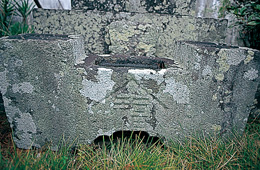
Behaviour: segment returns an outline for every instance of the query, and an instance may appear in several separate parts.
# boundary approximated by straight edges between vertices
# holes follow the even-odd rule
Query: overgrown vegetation
[[[1,0],[0,9],[0,37],[4,36],[15,35],[25,33],[29,33],[33,32],[33,29],[28,22],[29,16],[31,13],[34,7],[34,5],[29,3],[29,0],[15,1],[17,0]],[[15,16],[19,16],[22,17],[22,22],[15,22],[14,19]]]
[[[146,142],[138,136],[134,138],[119,138],[116,140],[112,140],[109,144],[104,142],[103,145],[81,145],[73,150],[71,145],[66,145],[65,141],[61,145],[63,146],[57,151],[51,151],[49,147],[39,150],[24,150],[18,149],[11,143],[10,147],[5,149],[1,149],[0,154],[0,169],[75,169],[124,169],[128,170],[135,169],[258,169],[260,166],[260,136],[259,132],[260,128],[260,122],[254,122],[252,123],[248,123],[245,135],[236,137],[232,140],[228,140],[224,142],[215,136],[210,138],[200,137],[189,137],[186,141],[178,142],[173,142],[167,145]]]
[[[220,9],[220,17],[224,17],[226,13],[230,13],[235,15],[237,20],[237,22],[235,22],[234,26],[239,26],[240,28],[240,36],[246,46],[260,50],[260,1],[258,0],[234,0],[236,1],[230,0],[222,0],[222,5]]]

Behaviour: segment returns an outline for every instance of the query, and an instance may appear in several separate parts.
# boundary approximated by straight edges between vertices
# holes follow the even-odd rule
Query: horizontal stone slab
[[[49,35],[22,35],[19,37],[0,38],[0,87],[8,120],[14,131],[14,141],[19,148],[41,147],[47,144],[51,144],[55,150],[63,134],[66,139],[77,139],[79,143],[91,143],[98,137],[104,135],[110,135],[118,131],[145,131],[152,136],[162,137],[166,140],[179,140],[194,133],[230,135],[233,130],[237,130],[238,134],[242,134],[251,108],[254,104],[255,96],[259,83],[260,51],[246,48],[223,46],[210,43],[186,42],[176,42],[170,45],[170,52],[169,58],[120,55],[84,55],[82,38],[75,36],[54,36],[48,39]],[[165,67],[152,67],[163,62]],[[114,65],[118,62],[123,65]]]
[[[161,14],[139,13],[127,13],[123,12],[117,13],[94,11],[73,10],[69,11],[59,10],[46,10],[38,9],[34,11],[34,24],[36,33],[45,34],[80,34],[84,36],[86,54],[101,54],[106,53],[117,54],[134,55],[139,56],[168,57],[167,51],[169,50],[170,45],[176,41],[184,40],[221,43],[225,43],[227,20],[223,20],[196,18],[189,16],[178,16]]]

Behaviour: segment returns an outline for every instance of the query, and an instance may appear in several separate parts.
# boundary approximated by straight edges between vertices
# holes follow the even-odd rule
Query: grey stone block
[[[75,103],[80,103],[80,93],[78,98],[75,90],[78,88],[74,82],[80,81],[76,75],[74,65],[84,56],[83,45],[83,39],[76,36],[58,35],[23,35],[10,37],[0,39],[0,90],[3,96],[4,105],[8,120],[14,131],[14,140],[17,147],[27,149],[32,146],[36,147],[40,147],[47,143],[52,141],[56,146],[63,134],[66,138],[70,137],[75,139],[77,135],[76,130],[77,118],[76,114],[80,108]]]
[[[243,132],[259,83],[260,51],[244,48],[221,46],[211,43],[185,42],[176,42],[169,45],[171,49],[171,55],[165,56],[168,58],[154,57],[142,57],[115,55],[84,55],[82,39],[71,36],[25,35],[16,37],[4,38],[0,39],[0,78],[1,82],[0,89],[3,96],[6,113],[9,121],[14,131],[14,141],[19,148],[40,147],[47,143],[52,143],[54,149],[56,148],[62,135],[67,139],[78,139],[78,143],[89,143],[98,137],[104,135],[111,135],[115,132],[124,130],[135,131],[146,131],[152,136],[162,137],[168,140],[179,140],[194,133],[230,135],[232,129],[237,130],[239,135]]]
[[[172,14],[173,15],[193,15],[194,17],[195,12],[196,0],[162,0],[110,0],[72,0],[72,9],[83,10],[98,10],[107,12],[111,12],[115,13],[120,12],[146,13]]]
[[[177,41],[183,40],[209,42],[220,43],[224,43],[225,39],[227,24],[227,20],[208,19],[196,18],[189,16],[180,16],[145,13],[131,13],[121,12],[117,13],[94,11],[72,10],[73,11],[53,10],[46,10],[38,9],[34,11],[34,24],[36,33],[45,34],[80,34],[84,36],[86,53],[93,54],[109,53],[114,54],[136,55],[147,56],[153,56],[164,57],[170,55],[169,49],[169,45]]]

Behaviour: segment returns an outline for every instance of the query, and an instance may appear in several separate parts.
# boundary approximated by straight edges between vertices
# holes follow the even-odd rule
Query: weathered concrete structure
[[[227,20],[194,18],[179,6],[187,3],[179,3],[174,10],[179,10],[183,12],[169,12],[172,1],[166,1],[155,3],[148,8],[148,3],[139,4],[139,8],[134,9],[125,3],[142,2],[137,0],[113,1],[82,1],[76,0],[72,3],[74,8],[80,9],[84,8],[84,3],[93,4],[82,10],[63,11],[55,10],[43,10],[39,9],[34,11],[35,32],[41,34],[31,34],[4,38],[0,39],[0,90],[3,96],[5,109],[9,121],[14,131],[14,138],[16,145],[20,148],[40,147],[47,143],[52,143],[55,150],[62,135],[73,140],[77,138],[80,143],[90,143],[96,138],[103,135],[111,135],[115,132],[123,130],[138,131],[146,131],[152,136],[163,137],[168,140],[178,140],[195,132],[227,134],[233,129],[243,132],[260,80],[259,76],[260,66],[259,59],[260,55],[259,51],[245,48],[216,45],[224,42]],[[190,1],[190,13],[194,2]],[[63,34],[80,34],[83,36],[67,35]]]
[[[101,135],[110,135],[114,132],[122,130],[140,130],[148,132],[151,136],[160,136],[169,139],[179,139],[196,131],[203,131],[207,133],[227,133],[233,128],[239,129],[240,134],[243,130],[259,83],[259,51],[248,49],[218,46],[213,44],[188,42],[175,42],[172,46],[172,59],[142,57],[106,56],[84,55],[83,42],[79,37],[71,36],[33,35],[25,35],[0,39],[0,46],[1,51],[0,68],[1,92],[3,96],[6,113],[9,121],[14,130],[14,139],[17,146],[21,148],[30,148],[32,142],[32,146],[39,147],[50,141],[56,146],[62,134],[67,138],[77,139],[82,143],[88,143]]]

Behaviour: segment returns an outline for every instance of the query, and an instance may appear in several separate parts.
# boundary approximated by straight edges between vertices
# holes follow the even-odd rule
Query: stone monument
[[[172,4],[167,0],[148,6],[148,1],[128,0],[118,2],[110,0],[102,1],[84,1],[76,0],[72,3],[75,10],[68,11],[60,10],[45,10],[39,9],[34,11],[34,22],[36,34],[29,34],[0,38],[0,87],[8,120],[14,131],[14,141],[19,148],[41,147],[47,143],[51,143],[56,150],[62,135],[67,139],[73,140],[77,139],[79,143],[92,143],[97,137],[105,135],[109,136],[118,131],[145,131],[151,136],[161,137],[167,140],[180,140],[195,133],[230,135],[234,129],[239,134],[243,133],[250,109],[254,104],[255,96],[259,83],[260,52],[253,49],[223,45],[227,20],[205,19],[192,17],[192,0],[189,10],[180,12],[179,6],[187,3]],[[137,3],[137,6],[130,6],[126,3]]]

